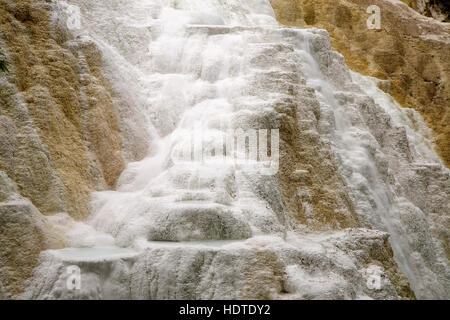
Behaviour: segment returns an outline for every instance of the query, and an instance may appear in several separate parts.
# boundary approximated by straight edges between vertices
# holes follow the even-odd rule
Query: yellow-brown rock
[[[84,218],[88,215],[89,194],[94,189],[103,189],[112,187],[124,166],[119,128],[109,92],[100,70],[100,55],[94,44],[75,43],[62,31],[51,27],[51,4],[41,1],[1,1],[0,8],[2,39],[9,62],[11,71],[1,83],[0,135],[8,142],[0,147],[0,169],[6,172],[10,178],[18,184],[22,195],[30,199],[42,213],[47,214],[65,211],[78,220]]]
[[[431,18],[426,18],[399,1],[375,0],[270,0],[280,23],[288,26],[305,27],[315,27],[328,30],[334,49],[344,55],[346,62],[354,71],[388,81],[384,82],[382,89],[391,94],[402,106],[415,109],[422,115],[433,132],[437,151],[446,165],[450,166],[450,128],[448,124],[450,120],[450,88],[448,84],[450,75],[450,24],[440,22]],[[370,15],[366,11],[370,5],[378,5],[381,10],[381,30],[368,30],[366,22]]]
[[[46,249],[56,249],[64,247],[65,243],[64,240],[44,217],[29,200],[25,199],[18,194],[18,190],[15,184],[7,177],[5,173],[0,172],[0,279],[0,299],[13,297],[19,294],[23,291],[26,279],[30,277],[37,263],[40,252]]]
[[[319,113],[319,103],[315,98],[312,90],[296,92],[291,99],[278,104],[277,111],[285,115],[280,130],[280,135],[283,142],[280,146],[281,161],[278,177],[285,206],[297,221],[315,230],[332,229],[340,229],[361,226],[348,195],[348,191],[337,168],[330,149],[330,145],[317,134],[307,128],[309,121],[302,118],[298,111],[309,108],[314,109],[313,113]],[[301,128],[298,124],[303,121],[307,125]],[[310,217],[313,211],[315,217]]]
[[[112,188],[125,165],[119,126],[109,87],[101,72],[101,55],[93,42],[74,40],[65,29],[54,25],[54,3],[46,1],[26,0],[14,1],[0,0],[0,50],[7,59],[9,72],[0,73],[0,274],[0,297],[7,298],[16,297],[24,288],[24,282],[32,273],[42,250],[65,247],[64,235],[58,234],[44,216],[65,211],[76,220],[87,218],[91,191]]]

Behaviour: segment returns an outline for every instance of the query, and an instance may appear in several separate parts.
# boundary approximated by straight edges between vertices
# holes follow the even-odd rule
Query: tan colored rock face
[[[425,18],[399,2],[380,0],[322,0],[318,1],[306,0],[271,0],[279,22],[288,26],[324,28],[329,32],[334,49],[344,55],[346,62],[354,71],[388,81],[381,89],[391,94],[404,107],[412,108],[420,112],[433,132],[437,151],[446,165],[450,166],[450,128],[448,124],[450,120],[450,89],[449,85],[450,69],[450,25],[441,23],[432,19]],[[381,7],[381,30],[368,30],[366,24],[369,15],[365,11],[371,4]]]
[[[113,187],[124,166],[119,126],[108,85],[102,76],[101,67],[101,56],[94,43],[78,41],[68,38],[66,29],[52,22],[53,4],[43,1],[28,0],[14,1],[0,0],[1,50],[6,55],[9,65],[9,73],[0,73],[0,175],[0,227],[0,296],[7,298],[14,297],[24,289],[24,281],[31,275],[41,251],[51,248],[60,248],[64,246],[63,234],[57,235],[44,216],[67,211],[74,219],[81,220],[87,217],[90,194],[93,190],[101,190]]]
[[[31,276],[36,265],[40,252],[46,249],[56,249],[64,247],[64,243],[63,236],[58,234],[35,207],[27,200],[22,198],[18,193],[17,186],[2,172],[0,172],[0,246],[2,249],[0,251],[0,297],[9,298],[21,293],[24,288],[24,281]]]
[[[65,36],[64,30],[52,27],[51,22],[51,5],[41,1],[2,1],[0,14],[3,33],[2,37],[11,66],[11,72],[7,80],[2,82],[0,121],[0,134],[8,142],[0,147],[0,170],[4,170],[19,186],[22,195],[29,198],[44,214],[65,211],[75,218],[81,219],[87,216],[89,195],[92,190],[112,187],[124,166],[118,124],[111,101],[111,97],[101,73],[101,57],[95,45],[88,43],[75,43]]]
[[[284,115],[280,131],[281,139],[281,156],[279,178],[283,199],[288,210],[299,223],[307,225],[315,230],[328,229],[340,229],[360,226],[358,218],[352,206],[348,193],[332,157],[329,142],[323,140],[317,132],[316,128],[320,112],[319,105],[312,90],[305,89],[299,90],[292,90],[292,97],[277,106],[277,111]]]

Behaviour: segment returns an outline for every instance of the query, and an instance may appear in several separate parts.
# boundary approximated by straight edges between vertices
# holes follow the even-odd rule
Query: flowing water
[[[304,105],[304,122],[317,123],[308,129],[329,145],[362,225],[389,233],[396,260],[418,297],[449,297],[448,261],[427,217],[438,210],[425,200],[418,201],[414,190],[402,191],[410,177],[401,170],[432,173],[444,182],[435,187],[448,193],[448,170],[443,167],[432,148],[427,130],[419,116],[411,110],[403,109],[377,88],[374,80],[350,72],[340,55],[331,50],[326,32],[317,29],[305,30],[279,28],[269,0],[113,0],[105,1],[75,0],[60,3],[63,9],[72,6],[80,8],[81,30],[71,30],[79,42],[95,42],[102,54],[104,71],[115,90],[127,100],[129,107],[121,114],[126,122],[127,111],[138,116],[137,126],[148,147],[147,157],[137,162],[130,162],[118,181],[116,190],[94,193],[92,203],[92,214],[87,223],[69,231],[75,249],[43,254],[39,275],[46,269],[46,280],[34,279],[33,286],[47,289],[37,292],[31,286],[26,296],[38,298],[78,297],[64,294],[62,265],[83,261],[93,285],[85,290],[81,298],[230,298],[242,297],[273,298],[361,298],[394,297],[392,284],[386,284],[382,291],[385,296],[377,296],[365,287],[365,268],[353,254],[332,244],[352,238],[344,231],[313,232],[302,226],[289,214],[284,206],[277,176],[256,170],[257,165],[237,166],[229,154],[223,159],[216,156],[208,161],[179,160],[175,153],[201,138],[207,151],[221,150],[224,134],[233,129],[280,129],[281,116],[274,107],[287,99],[296,99],[305,89],[313,93],[321,118]],[[361,237],[382,239],[377,231],[360,229]],[[272,139],[272,165],[279,160],[275,155],[277,140]],[[105,256],[112,256],[113,261],[105,274]],[[263,282],[250,274],[269,274]],[[277,274],[284,267],[287,275]],[[97,264],[91,260],[98,254]]]

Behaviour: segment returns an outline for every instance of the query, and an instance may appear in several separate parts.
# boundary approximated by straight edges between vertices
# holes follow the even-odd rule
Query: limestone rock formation
[[[93,188],[105,188],[113,186],[124,165],[117,121],[111,102],[110,94],[105,86],[100,71],[100,55],[93,44],[71,42],[64,30],[52,27],[52,15],[54,11],[52,4],[44,1],[1,1],[2,41],[11,65],[11,72],[2,76],[2,88],[1,133],[7,143],[2,144],[0,166],[18,185],[22,194],[27,197],[44,213],[51,213],[65,211],[77,218],[86,218],[89,193]]]
[[[449,240],[450,227],[449,172],[433,150],[431,133],[419,113],[403,107],[376,85],[391,93],[402,105],[416,108],[432,127],[441,156],[448,162],[448,50],[448,25],[423,17],[399,2],[374,0],[392,20],[382,30],[365,33],[365,1],[337,1],[275,0],[271,1],[281,23],[296,26],[316,26],[330,30],[288,28],[277,24],[269,0],[180,0],[175,2],[130,0],[0,1],[0,50],[6,54],[11,71],[0,76],[0,246],[7,248],[0,253],[0,298],[32,299],[402,299],[450,297]],[[263,174],[251,166],[239,166],[229,162],[177,161],[174,151],[178,145],[191,146],[189,138],[199,127],[208,138],[206,145],[212,149],[221,144],[219,136],[231,128],[279,129],[279,169],[276,175]],[[80,270],[81,287],[75,290],[68,285],[74,265]],[[350,71],[347,64],[357,71],[384,79],[378,81]],[[435,109],[423,109],[427,102]]]
[[[0,172],[0,281],[0,297],[7,298],[13,297],[21,293],[25,288],[25,280],[31,277],[41,251],[48,249],[59,249],[65,246],[63,235],[59,234],[30,201],[21,197],[15,184],[9,179],[5,173]]]
[[[359,73],[385,80],[380,86],[385,91],[391,94],[402,106],[415,109],[423,116],[428,125],[432,129],[437,151],[448,167],[450,163],[450,130],[448,125],[450,114],[450,88],[449,84],[450,72],[450,25],[422,16],[399,1],[377,0],[323,0],[319,1],[307,0],[271,0],[278,19],[283,25],[301,27],[315,27],[325,29],[329,32],[333,48],[342,54],[350,68]],[[381,30],[367,30],[367,20],[371,14],[365,12],[370,5],[378,5],[381,10]]]
[[[398,299],[398,295],[407,298],[414,297],[406,279],[397,267],[387,242],[387,235],[381,232],[361,229],[350,229],[343,232],[331,233],[318,237],[305,234],[302,240],[298,239],[288,245],[283,239],[256,237],[244,242],[216,243],[193,243],[187,246],[183,243],[153,243],[141,253],[125,249],[94,251],[97,249],[69,249],[49,251],[42,255],[42,261],[30,286],[31,290],[25,293],[23,299],[213,299]],[[67,289],[66,283],[70,276],[67,270],[72,265],[80,265],[82,289],[76,291]],[[378,290],[372,290],[367,286],[368,278],[375,273],[381,275]],[[321,276],[325,274],[330,275],[325,282]]]
[[[125,159],[134,160],[144,156],[147,149],[128,140],[140,141],[129,137],[137,135],[125,124],[131,117],[122,114],[130,109],[123,103],[117,103],[116,93],[102,75],[102,58],[96,45],[88,39],[77,39],[69,32],[66,21],[62,21],[60,5],[56,1],[24,0],[16,1],[0,0],[0,52],[4,53],[9,72],[0,72],[0,172],[3,182],[12,180],[18,187],[17,193],[32,202],[12,205],[0,198],[2,221],[0,239],[2,246],[0,270],[8,292],[17,294],[25,279],[30,275],[39,252],[50,247],[46,240],[43,216],[64,212],[78,220],[84,220],[89,214],[90,193],[94,190],[102,190],[112,188],[124,167]],[[122,112],[120,122],[117,115]]]

